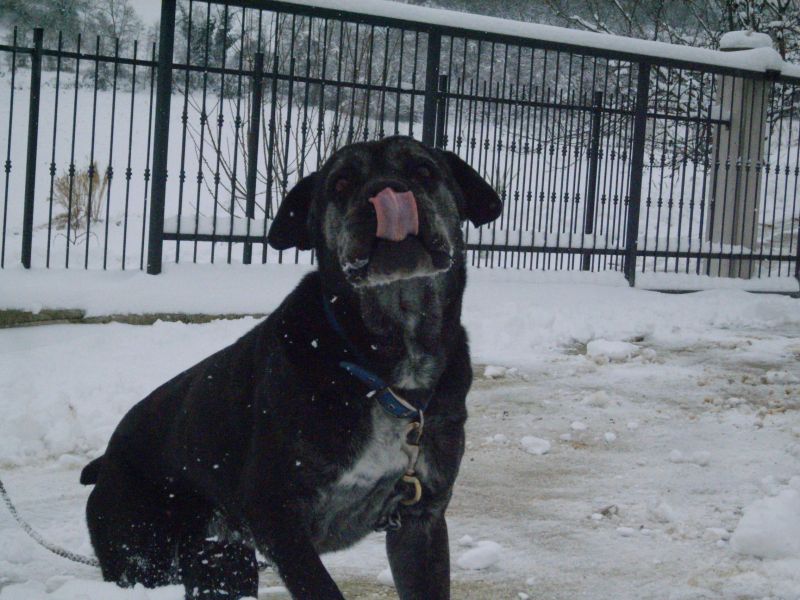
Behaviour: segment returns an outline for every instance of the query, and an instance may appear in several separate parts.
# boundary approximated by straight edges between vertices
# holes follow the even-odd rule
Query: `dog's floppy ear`
[[[283,200],[269,230],[267,238],[269,245],[278,250],[283,250],[293,247],[303,250],[308,250],[312,248],[310,233],[308,229],[308,217],[316,183],[316,172],[301,179],[288,193]]]
[[[465,202],[465,216],[477,227],[490,222],[497,218],[502,213],[502,201],[492,187],[466,162],[453,152],[440,150],[439,153],[448,165],[455,181],[461,189]]]

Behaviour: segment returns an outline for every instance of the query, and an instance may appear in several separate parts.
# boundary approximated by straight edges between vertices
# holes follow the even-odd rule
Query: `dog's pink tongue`
[[[417,235],[419,227],[417,207],[415,198],[412,192],[408,191],[399,193],[387,186],[375,196],[370,198],[369,202],[373,204],[377,215],[377,226],[376,237],[396,242],[404,240],[409,234]]]

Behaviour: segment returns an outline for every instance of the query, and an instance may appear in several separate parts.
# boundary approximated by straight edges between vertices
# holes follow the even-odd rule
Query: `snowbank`
[[[730,288],[676,296],[629,288],[622,275],[615,272],[587,273],[489,269],[469,269],[463,316],[471,340],[474,358],[485,365],[527,366],[536,350],[588,343],[588,354],[606,355],[613,360],[634,355],[639,350],[630,342],[635,338],[680,338],[684,332],[700,333],[716,327],[793,325],[800,323],[800,312],[793,298],[751,294]],[[168,265],[160,276],[151,276],[139,271],[29,270],[14,267],[0,272],[0,308],[36,311],[46,308],[84,309],[88,316],[129,313],[262,314],[272,311],[312,267],[300,265],[180,265]]]
[[[794,293],[800,293],[800,285],[796,277],[782,276],[774,276],[750,279],[719,277],[681,273],[648,272],[636,274],[636,286],[643,289],[678,291],[686,291],[720,289],[737,289],[745,291]]]
[[[543,283],[538,274],[522,271],[470,271],[464,306],[464,321],[470,336],[473,358],[480,363],[523,367],[530,365],[535,356],[544,350],[599,341],[591,347],[596,351],[631,350],[627,345],[638,338],[666,343],[697,335],[702,336],[714,329],[747,326],[798,325],[800,318],[797,300],[787,297],[751,294],[736,290],[715,290],[691,294],[673,295],[628,288],[623,280],[606,279],[584,284]]]
[[[221,264],[211,265],[180,264],[166,266],[162,275],[152,276],[140,271],[87,271],[79,269],[60,270],[10,268],[0,272],[0,308],[29,310],[35,312],[47,308],[82,309],[89,316],[117,314],[168,312],[219,314],[258,314],[270,311],[276,307],[311,267],[296,265],[280,265],[274,264],[245,266]]]
[[[57,457],[64,467],[85,463],[87,458],[101,453],[121,416],[137,401],[165,381],[219,349],[233,342],[257,323],[256,319],[246,318],[233,321],[218,321],[199,326],[158,322],[150,328],[117,324],[43,327],[1,330],[0,355],[0,466],[31,464]],[[112,369],[100,367],[106,360],[117,366]],[[61,349],[53,356],[53,347]]]
[[[189,314],[262,314],[275,308],[305,274],[315,267],[305,265],[283,264],[232,265],[222,264],[166,264],[162,275],[152,276],[138,270],[116,271],[8,268],[0,271],[0,309],[16,309],[37,312],[43,309],[78,309],[86,311],[86,316],[177,312]],[[629,305],[639,292],[628,293],[627,283],[619,272],[588,273],[564,271],[540,271],[489,269],[469,269],[468,302],[476,298],[473,289],[480,293],[484,285],[492,287],[487,299],[491,300],[497,291],[497,302],[513,302],[518,310],[537,301],[534,286],[549,284],[569,285],[576,284],[591,295],[608,286],[620,288],[616,302],[625,297]],[[639,278],[640,286],[648,289],[659,281],[663,289],[726,289],[715,301],[737,307],[746,296],[735,291],[745,289],[798,292],[798,284],[796,278],[776,278],[754,281],[660,274]],[[481,303],[483,314],[489,316],[494,312]],[[693,303],[690,295],[683,300],[676,300],[677,304]],[[662,305],[672,303],[662,297],[657,302]],[[658,296],[651,296],[646,302],[650,306]],[[779,299],[777,305],[790,306]],[[759,303],[754,297],[747,302]],[[580,299],[572,292],[572,299]]]

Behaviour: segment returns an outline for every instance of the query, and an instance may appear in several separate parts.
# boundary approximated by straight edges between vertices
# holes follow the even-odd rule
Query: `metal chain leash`
[[[69,551],[61,547],[47,541],[37,532],[19,515],[6,490],[2,480],[0,480],[0,493],[6,506],[14,519],[29,536],[42,547],[57,555],[77,563],[95,567],[100,567],[99,562],[96,558],[82,555]]]

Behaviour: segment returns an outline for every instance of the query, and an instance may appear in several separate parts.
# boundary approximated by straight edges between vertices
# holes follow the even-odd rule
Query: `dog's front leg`
[[[450,573],[448,535],[445,518],[443,513],[434,515],[414,514],[403,515],[402,525],[399,529],[387,532],[386,546],[390,564],[397,591],[401,600],[448,600],[450,596]]]
[[[264,518],[259,519],[260,523],[252,527],[258,549],[273,562],[292,597],[297,600],[344,600],[343,596],[327,571],[308,537],[303,532],[303,527],[289,515],[278,515],[272,514],[268,522]]]

